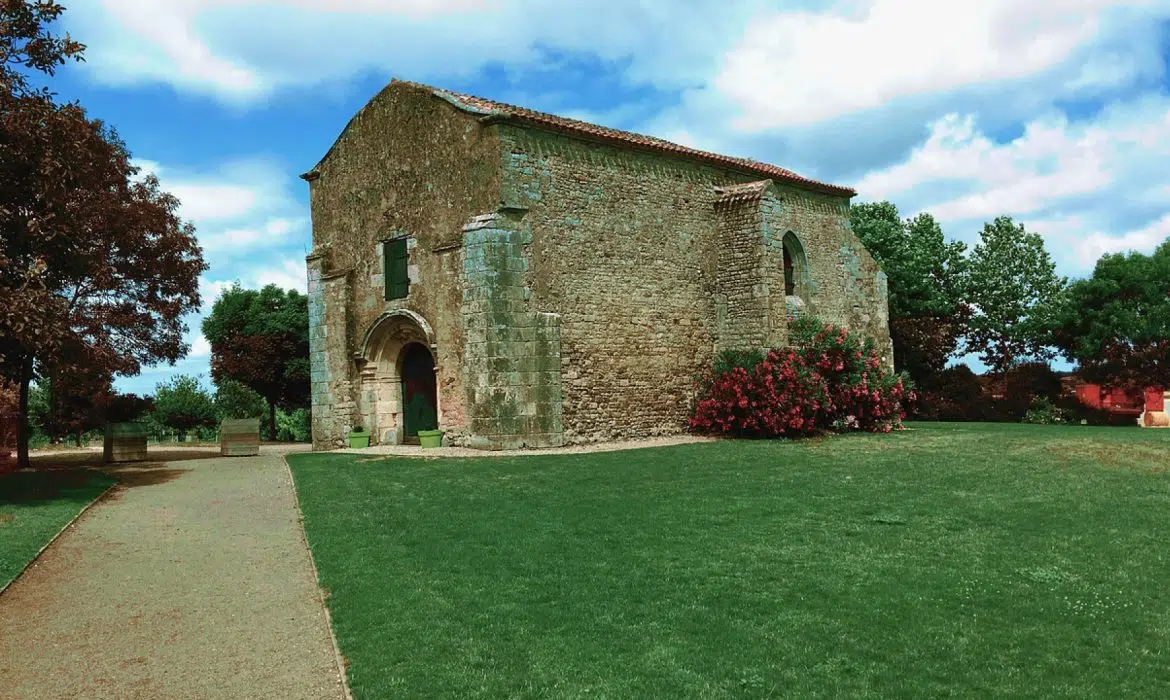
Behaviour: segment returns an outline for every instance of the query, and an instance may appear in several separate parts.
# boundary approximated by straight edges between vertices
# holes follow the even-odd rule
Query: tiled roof
[[[653,137],[614,129],[578,120],[553,115],[409,81],[394,79],[391,83],[398,83],[428,90],[459,108],[469,112],[566,132],[599,140],[692,158],[709,164],[747,172],[828,194],[850,197],[857,193],[851,188],[812,180],[780,167],[745,158],[727,156],[691,148]]]
[[[720,204],[737,203],[758,200],[772,181],[769,179],[740,184],[715,187],[716,202]]]

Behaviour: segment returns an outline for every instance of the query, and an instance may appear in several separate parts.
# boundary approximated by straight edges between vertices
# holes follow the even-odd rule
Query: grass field
[[[678,698],[703,697],[1166,697],[1170,677],[1170,431],[1113,428],[919,423],[906,432],[799,442],[741,441],[620,452],[515,458],[419,460],[316,454],[289,455],[315,559],[356,697]]]
[[[12,580],[53,536],[84,508],[114,482],[109,477],[85,470],[69,472],[19,472],[0,476],[0,588]]]

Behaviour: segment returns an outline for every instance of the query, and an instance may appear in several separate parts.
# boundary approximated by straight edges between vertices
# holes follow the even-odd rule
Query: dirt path
[[[295,497],[282,456],[269,454],[250,458],[189,460],[127,473],[127,484],[87,512],[0,599],[0,698],[343,698],[343,693],[325,615],[298,524]]]

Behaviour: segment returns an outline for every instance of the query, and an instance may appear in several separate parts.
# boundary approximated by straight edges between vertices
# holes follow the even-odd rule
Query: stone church
[[[540,447],[683,432],[693,401],[693,380],[722,349],[783,346],[790,318],[810,313],[873,338],[891,365],[886,277],[849,227],[848,208],[853,189],[811,180],[774,165],[696,150],[662,140],[395,79],[354,116],[319,163],[301,177],[310,184],[313,248],[307,258],[311,346],[313,444],[317,450],[341,445],[355,424],[371,430],[374,444],[411,442],[421,429],[443,429],[446,444],[482,447]]]

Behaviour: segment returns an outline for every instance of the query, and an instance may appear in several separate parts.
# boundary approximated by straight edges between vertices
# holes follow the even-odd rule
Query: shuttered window
[[[403,238],[383,242],[385,297],[388,300],[406,297],[408,295],[409,281],[407,269],[408,265],[407,240]]]

